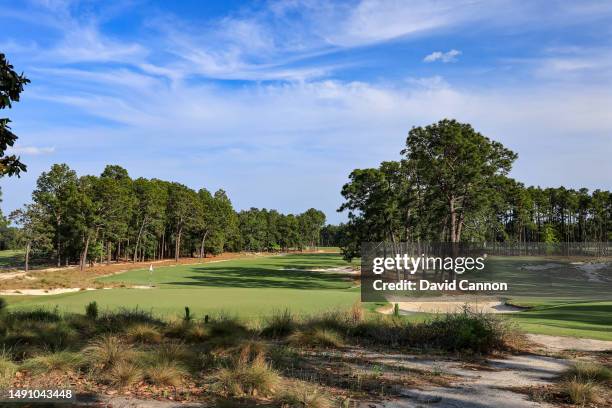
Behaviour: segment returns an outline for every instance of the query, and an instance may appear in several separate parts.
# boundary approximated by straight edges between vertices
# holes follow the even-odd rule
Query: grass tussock
[[[132,326],[126,331],[127,336],[130,341],[135,343],[150,344],[159,344],[162,340],[162,335],[158,329],[154,326],[147,323],[139,323]]]
[[[121,360],[116,362],[108,372],[106,377],[109,383],[118,387],[127,387],[143,380],[143,373],[140,367],[134,363],[128,360]]]
[[[341,334],[333,329],[316,327],[298,331],[289,337],[289,344],[295,347],[329,347],[340,348],[344,346],[345,342]]]
[[[25,361],[22,366],[22,368],[34,374],[50,373],[54,371],[67,372],[77,371],[85,365],[86,361],[83,355],[75,352],[62,351],[38,356]]]
[[[103,335],[89,344],[84,350],[84,354],[92,366],[102,369],[110,369],[119,363],[128,359],[132,354],[132,349],[130,345],[125,343],[118,336],[112,335]]]
[[[180,385],[184,377],[188,376],[188,371],[180,364],[175,362],[163,360],[158,360],[144,369],[144,375],[147,381],[155,385],[164,386],[176,386]]]
[[[293,333],[297,327],[297,323],[289,310],[286,309],[281,312],[274,312],[269,318],[265,319],[265,325],[261,332],[264,337],[277,338],[283,338]]]
[[[575,379],[571,379],[561,383],[561,390],[562,394],[566,396],[571,403],[575,404],[584,405],[589,404],[595,400],[596,394],[596,390],[595,385],[591,382],[585,382]]]
[[[220,393],[226,396],[235,397],[252,396],[250,397],[261,396],[265,397],[272,394],[280,381],[280,376],[270,365],[266,360],[264,354],[260,353],[252,357],[250,352],[246,347],[237,360],[232,366],[219,369],[214,376],[216,382],[215,386]]]
[[[323,393],[319,387],[303,382],[297,382],[285,387],[275,395],[274,400],[281,408],[330,408],[334,406],[331,400]]]
[[[9,387],[17,371],[17,366],[12,360],[10,354],[3,350],[0,354],[0,389]]]
[[[581,382],[608,383],[612,381],[612,370],[605,366],[594,362],[578,361],[564,372],[563,377],[568,380],[574,379]]]

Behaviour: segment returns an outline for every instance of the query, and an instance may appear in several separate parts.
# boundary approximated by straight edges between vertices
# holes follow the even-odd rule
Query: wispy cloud
[[[8,154],[15,154],[30,155],[35,156],[42,155],[51,154],[55,152],[55,147],[47,147],[25,146],[15,146],[8,149]]]
[[[452,49],[446,52],[436,51],[431,53],[424,57],[423,62],[432,63],[430,62],[440,61],[444,63],[455,62],[457,61],[457,57],[463,53],[460,50]]]

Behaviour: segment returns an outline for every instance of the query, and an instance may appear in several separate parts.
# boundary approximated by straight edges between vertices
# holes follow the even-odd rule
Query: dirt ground
[[[16,271],[0,273],[0,294],[7,294],[11,291],[20,290],[43,290],[40,294],[44,294],[44,290],[56,289],[84,290],[89,288],[100,289],[103,285],[93,282],[98,278],[124,272],[129,270],[145,268],[152,264],[156,267],[164,266],[206,263],[260,256],[270,256],[254,253],[224,253],[217,256],[209,256],[205,258],[180,258],[178,263],[173,260],[137,262],[116,262],[109,264],[97,264],[92,267],[88,267],[81,271],[75,266],[60,268],[51,268],[34,270],[27,273],[23,271]]]

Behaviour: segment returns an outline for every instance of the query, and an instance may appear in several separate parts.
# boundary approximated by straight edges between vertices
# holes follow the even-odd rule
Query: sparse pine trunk
[[[80,259],[80,270],[83,271],[85,267],[85,265],[87,258],[88,248],[90,241],[90,235],[88,232],[85,243]]]
[[[182,228],[179,228],[177,232],[177,234],[175,244],[175,262],[177,262],[178,264],[180,252],[180,244],[181,240]]]
[[[205,240],[207,236],[208,232],[207,230],[203,235],[201,242],[200,251],[200,258],[204,258],[205,256],[204,250],[205,244]]]
[[[27,273],[29,270],[29,259],[31,247],[31,243],[29,240],[26,245],[25,252],[25,272]]]

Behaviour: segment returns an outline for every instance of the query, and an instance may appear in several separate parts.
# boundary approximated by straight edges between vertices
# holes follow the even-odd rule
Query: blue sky
[[[20,178],[2,179],[4,213],[28,201],[38,175],[54,163],[66,162],[80,174],[99,174],[107,163],[125,166],[133,177],[155,177],[184,183],[192,188],[225,189],[238,209],[256,206],[298,213],[312,206],[324,210],[333,223],[345,218],[334,211],[341,202],[340,189],[351,169],[377,166],[380,161],[398,159],[409,129],[448,117],[471,123],[482,133],[505,144],[520,154],[511,176],[529,185],[612,189],[612,1],[368,1],[332,2],[313,0],[265,1],[133,1],[109,2],[0,0],[0,51],[32,80],[19,103],[7,113],[19,138],[15,151],[28,165],[28,172]]]

